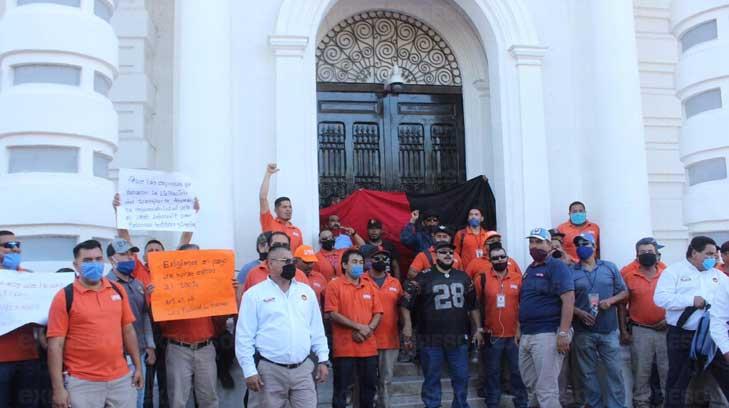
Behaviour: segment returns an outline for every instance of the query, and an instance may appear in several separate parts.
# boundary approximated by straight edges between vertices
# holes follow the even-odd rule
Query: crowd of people
[[[507,391],[516,408],[598,407],[680,407],[713,403],[729,407],[729,242],[719,245],[707,236],[692,237],[683,260],[667,267],[661,260],[661,246],[653,237],[635,237],[635,260],[621,269],[600,255],[600,227],[588,219],[584,202],[569,205],[569,220],[552,229],[537,226],[526,234],[532,262],[523,269],[509,254],[500,234],[483,227],[483,209],[472,208],[464,215],[466,227],[457,231],[442,223],[437,212],[415,209],[400,232],[400,242],[417,254],[405,271],[395,243],[384,239],[382,219],[369,219],[364,237],[332,215],[319,232],[319,250],[304,244],[302,231],[292,223],[292,201],[286,197],[276,198],[272,212],[268,200],[270,178],[280,169],[269,163],[260,190],[260,234],[254,244],[259,257],[243,265],[231,281],[239,306],[239,314],[156,322],[149,302],[154,291],[146,256],[166,249],[159,240],[149,240],[140,251],[125,229],[105,248],[96,240],[81,241],[73,250],[73,268],[58,271],[76,273],[73,283],[58,292],[51,303],[47,326],[28,324],[0,337],[0,407],[151,407],[155,390],[160,407],[185,408],[191,398],[199,408],[219,407],[217,386],[232,387],[231,366],[238,360],[248,393],[238,407],[315,407],[318,403],[317,386],[333,377],[332,407],[391,407],[395,364],[418,364],[423,376],[421,399],[426,408],[443,406],[442,379],[444,365],[453,387],[451,407],[469,407],[469,376],[478,375],[479,392],[488,408],[496,408]],[[31,273],[22,267],[21,243],[12,231],[0,231],[0,260],[3,269]],[[188,231],[183,233],[177,250],[199,250]],[[632,377],[632,389],[626,389],[626,372]],[[118,195],[112,200],[115,209],[121,205]],[[112,270],[104,275],[107,260]]]

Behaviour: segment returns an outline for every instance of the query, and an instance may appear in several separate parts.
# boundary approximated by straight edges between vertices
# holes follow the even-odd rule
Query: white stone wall
[[[682,213],[683,195],[685,180],[684,168],[680,161],[679,140],[681,121],[681,106],[676,94],[675,72],[678,59],[676,38],[671,34],[670,19],[670,10],[671,0],[634,0],[637,45],[641,83],[643,118],[650,190],[653,228],[656,239],[667,247],[662,250],[664,261],[671,262],[682,258],[687,244],[688,230],[684,225]]]

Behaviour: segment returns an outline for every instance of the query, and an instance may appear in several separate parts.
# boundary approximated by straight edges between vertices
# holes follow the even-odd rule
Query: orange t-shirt
[[[149,271],[142,261],[138,258],[137,254],[134,254],[135,267],[132,273],[132,277],[142,282],[145,289],[151,282],[151,276]]]
[[[270,231],[271,232],[275,232],[280,231],[286,233],[290,240],[290,247],[292,252],[296,250],[303,242],[303,235],[300,229],[292,224],[291,222],[284,221],[278,218],[273,217],[270,211],[260,214],[260,221],[262,232]]]
[[[332,280],[335,276],[342,276],[341,261],[342,254],[346,251],[342,249],[329,251],[322,249],[315,254],[319,261],[314,265],[314,269],[322,273],[328,281]]]
[[[369,324],[375,315],[383,313],[383,308],[378,291],[374,286],[365,279],[361,279],[359,284],[355,284],[345,277],[339,277],[330,281],[325,292],[325,313],[335,312],[340,314],[352,321],[361,324]],[[352,337],[353,329],[332,322],[332,329],[333,357],[369,357],[378,355],[378,348],[376,336],[372,335],[361,343],[356,343]]]
[[[491,271],[492,265],[489,259],[485,258],[477,258],[472,261],[468,266],[465,271],[472,280],[480,273]],[[517,262],[513,259],[509,258],[507,262],[507,270],[511,273],[516,273],[520,276],[523,276],[522,270],[520,268]]]
[[[244,283],[242,293],[244,293],[253,286],[259,283],[264,281],[268,278],[269,274],[268,268],[266,263],[264,262],[251,269]],[[296,268],[295,277],[296,281],[311,286],[310,281],[302,271]]]
[[[638,261],[634,261],[622,269],[621,274],[628,290],[629,294],[627,302],[630,319],[636,323],[644,325],[654,325],[665,319],[665,309],[659,307],[655,304],[653,299],[655,290],[660,276],[665,268],[665,264],[659,263],[656,274],[650,279],[641,273],[639,269]]]
[[[487,231],[483,228],[481,228],[478,234],[472,232],[471,228],[467,227],[457,232],[454,239],[455,251],[461,258],[466,268],[472,260],[483,256],[483,248],[487,238]]]
[[[126,292],[122,286],[118,285],[121,296],[113,289],[109,280],[102,278],[101,289],[97,291],[85,288],[77,278],[73,285],[74,296],[70,313],[66,313],[66,297],[63,289],[56,294],[50,307],[47,334],[48,338],[65,337],[63,360],[64,367],[71,376],[88,381],[104,382],[116,380],[127,374],[129,370],[124,354],[122,329],[136,320],[129,305]]]
[[[437,255],[436,255],[434,247],[431,246],[428,250],[431,256],[433,263],[429,262],[428,258],[423,250],[417,254],[409,268],[414,270],[418,273],[422,272],[422,271],[431,269],[434,264],[437,260]],[[452,267],[454,269],[463,270],[465,267],[463,262],[458,254],[459,253],[454,253],[454,259]]]
[[[36,346],[36,341],[34,337],[34,326],[31,324],[27,324],[10,332],[0,336],[0,363],[21,361],[28,360],[35,360],[39,358],[38,350]]]
[[[315,293],[320,306],[323,306],[323,295],[328,283],[327,279],[319,272],[312,270],[307,277],[311,288]]]
[[[398,324],[399,320],[399,301],[403,293],[402,286],[398,280],[387,274],[384,283],[379,288],[373,278],[368,275],[364,278],[375,288],[379,290],[380,299],[383,309],[383,314],[379,323],[375,331],[375,335],[378,349],[382,350],[387,349],[399,349],[400,345]]]
[[[506,338],[516,336],[519,319],[519,307],[520,291],[522,284],[522,275],[512,269],[508,268],[503,279],[498,276],[496,272],[491,269],[487,272],[480,272],[473,281],[477,296],[481,304],[484,315],[484,329],[494,337]],[[505,299],[504,308],[497,307],[498,294],[503,294]],[[484,294],[484,283],[485,285],[485,297]],[[482,276],[486,277],[482,281]]]
[[[159,322],[162,331],[162,335],[166,338],[180,342],[193,344],[206,341],[214,337],[216,332],[215,325],[212,317],[203,317],[199,318],[187,319]]]
[[[584,232],[592,233],[596,241],[595,250],[597,257],[599,257],[600,251],[600,240],[599,236],[600,232],[600,228],[597,224],[587,221],[583,224],[578,226],[574,225],[569,221],[567,221],[558,226],[557,230],[565,235],[563,245],[563,250],[574,259],[578,259],[575,246],[573,242],[574,238]]]

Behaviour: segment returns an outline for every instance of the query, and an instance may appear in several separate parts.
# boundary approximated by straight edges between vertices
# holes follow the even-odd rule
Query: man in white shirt
[[[315,408],[317,404],[317,393],[312,375],[315,363],[308,357],[312,352],[317,355],[316,382],[324,383],[328,375],[329,353],[318,302],[314,291],[308,286],[293,279],[296,271],[292,254],[288,247],[273,245],[268,254],[269,278],[251,288],[243,295],[236,332],[236,355],[243,371],[248,389],[262,394],[262,405],[266,407],[280,407],[289,405],[293,408]]]
[[[654,301],[657,306],[666,309],[666,321],[668,325],[667,340],[669,367],[666,383],[665,401],[664,408],[685,407],[686,390],[694,373],[690,364],[689,351],[692,339],[706,305],[714,303],[721,282],[725,277],[722,272],[714,268],[716,264],[717,245],[710,237],[698,236],[692,239],[687,251],[685,260],[669,266],[661,274],[654,293]],[[729,376],[725,375],[719,376],[713,375],[725,394],[729,389]]]

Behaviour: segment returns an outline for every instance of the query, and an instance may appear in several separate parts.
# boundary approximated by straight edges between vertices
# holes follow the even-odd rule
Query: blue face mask
[[[473,218],[472,218],[468,220],[470,226],[474,228],[478,227],[480,224],[480,223],[479,219]]]
[[[576,251],[578,256],[581,260],[586,260],[590,258],[593,254],[595,249],[589,246],[580,246],[582,247],[577,247]]]
[[[570,220],[572,224],[577,225],[581,225],[585,223],[587,219],[586,217],[586,213],[584,212],[576,212],[570,214]]]
[[[100,262],[84,262],[81,266],[81,276],[88,281],[94,283],[100,281],[103,275],[104,268],[104,264]]]
[[[349,273],[351,277],[356,279],[362,276],[362,275],[364,271],[363,265],[353,265]]]
[[[716,259],[714,258],[705,258],[703,262],[703,267],[707,270],[714,268],[716,264]]]
[[[126,261],[118,262],[116,268],[118,272],[122,274],[127,276],[131,275],[135,268],[135,261],[133,260],[129,260],[131,261]]]
[[[12,270],[16,270],[20,267],[21,259],[21,253],[12,252],[3,256],[2,265],[2,269]]]

